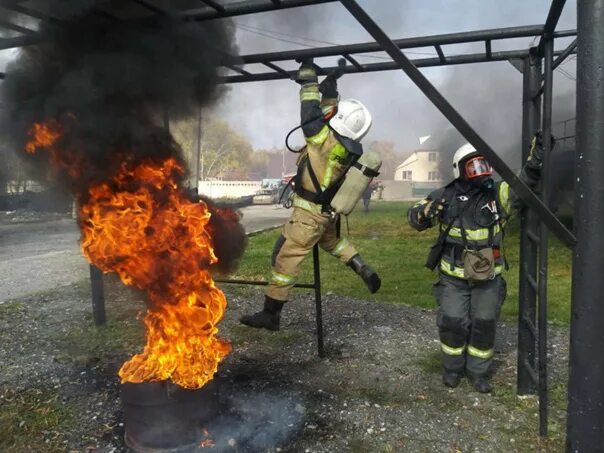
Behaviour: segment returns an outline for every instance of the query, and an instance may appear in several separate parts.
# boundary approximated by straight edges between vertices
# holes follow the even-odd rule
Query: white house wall
[[[412,177],[411,181],[415,182],[439,184],[443,180],[429,180],[429,172],[439,172],[439,155],[437,151],[437,161],[430,161],[429,156],[430,152],[426,151],[427,152],[416,152],[395,169],[394,179],[398,181],[403,181],[403,172],[408,171],[412,171]]]

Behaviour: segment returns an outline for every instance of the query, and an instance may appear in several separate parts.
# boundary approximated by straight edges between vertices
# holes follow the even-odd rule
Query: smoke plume
[[[61,19],[61,27],[42,23],[39,31],[44,38],[40,44],[24,48],[18,59],[8,65],[5,80],[0,86],[4,109],[0,122],[0,133],[11,139],[13,149],[21,150],[30,138],[32,125],[37,123],[55,125],[60,134],[56,146],[65,151],[60,158],[66,161],[51,178],[55,182],[67,182],[80,201],[85,201],[88,187],[111,180],[121,165],[133,167],[142,162],[161,162],[171,157],[184,168],[184,161],[180,147],[164,127],[165,115],[175,120],[189,116],[201,106],[212,105],[222,93],[219,68],[223,61],[236,53],[229,21],[188,22],[166,15],[150,21],[112,21],[97,11],[102,2],[95,0],[51,0],[47,6],[54,16]],[[237,247],[229,247],[227,256],[219,257],[234,262],[242,254],[243,243],[241,227],[232,226]],[[47,155],[27,156],[42,169],[39,174],[47,174]],[[76,175],[67,171],[67,164],[76,162],[79,170]],[[174,175],[184,191],[186,174]],[[237,223],[236,216],[227,217],[222,222]]]

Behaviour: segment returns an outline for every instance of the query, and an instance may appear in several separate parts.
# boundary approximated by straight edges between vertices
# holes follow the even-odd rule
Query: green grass
[[[361,280],[350,270],[328,254],[321,252],[321,275],[323,291],[346,296],[373,299],[380,302],[403,304],[427,308],[435,307],[430,285],[436,280],[436,273],[430,272],[424,265],[428,251],[437,234],[436,229],[419,233],[409,226],[406,219],[406,212],[410,204],[401,202],[379,202],[371,204],[371,212],[367,215],[357,209],[349,218],[350,238],[360,253],[378,272],[382,279],[382,287],[376,295],[369,294]],[[571,260],[571,252],[553,237],[550,243],[550,272],[548,282],[550,320],[563,325],[569,324],[569,315]],[[253,279],[267,279],[270,272],[270,258],[273,245],[279,234],[278,230],[251,237],[237,277]],[[508,295],[503,308],[503,316],[510,318],[517,316],[518,284],[518,223],[515,219],[509,225],[505,240],[505,248],[510,268],[505,274],[508,282]],[[312,282],[312,260],[310,256],[304,261],[300,282]],[[344,220],[342,227],[345,234],[347,225]]]

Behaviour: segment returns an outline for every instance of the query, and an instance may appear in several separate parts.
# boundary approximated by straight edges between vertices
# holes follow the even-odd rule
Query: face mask
[[[480,176],[482,177],[477,177],[470,180],[469,181],[470,185],[474,187],[479,188],[483,190],[489,190],[493,189],[494,185],[494,182],[492,178],[488,176]]]
[[[471,181],[475,179],[478,179],[491,176],[493,172],[492,168],[483,156],[477,156],[470,159],[464,164],[464,174],[467,180]]]

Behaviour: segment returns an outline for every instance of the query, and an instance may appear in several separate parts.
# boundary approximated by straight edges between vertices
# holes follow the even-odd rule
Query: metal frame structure
[[[578,4],[578,30],[555,31],[566,0],[553,0],[544,25],[514,27],[395,40],[389,38],[355,0],[339,0],[375,41],[369,43],[247,55],[234,59],[225,65],[232,72],[224,77],[224,83],[234,83],[288,79],[294,74],[280,65],[303,59],[342,56],[350,62],[344,72],[358,73],[402,69],[469,142],[482,151],[498,172],[522,198],[526,206],[521,213],[521,239],[518,352],[518,394],[539,393],[540,413],[540,435],[547,435],[547,286],[548,230],[574,249],[568,430],[567,447],[569,451],[604,451],[604,363],[594,363],[594,350],[598,357],[603,347],[604,305],[594,298],[604,293],[604,280],[601,276],[604,269],[604,237],[601,233],[601,223],[604,219],[604,192],[599,181],[604,171],[604,84],[601,68],[604,64],[604,0],[581,0]],[[575,211],[575,236],[549,210],[551,187],[549,157],[544,160],[544,180],[539,197],[527,188],[494,151],[422,74],[417,68],[424,67],[509,60],[523,75],[523,107],[522,140],[525,160],[531,138],[538,129],[543,130],[547,157],[551,148],[553,71],[572,53],[578,53],[577,147],[580,151],[577,161],[578,184]],[[200,0],[205,6],[190,11],[165,11],[149,0],[125,0],[146,8],[148,16],[139,20],[150,20],[170,13],[186,20],[199,21],[335,2],[337,0],[246,0],[224,5],[215,0]],[[34,31],[15,28],[15,24],[0,22],[0,26],[22,33],[18,38],[0,39],[0,50],[37,43],[45,38]],[[540,37],[539,45],[534,48],[493,52],[492,42],[517,37]],[[319,348],[322,354],[322,326],[320,280],[317,248],[313,250],[315,278],[312,285],[297,285],[315,289]],[[20,0],[0,0],[0,6],[60,26],[60,20],[22,6]],[[442,46],[446,45],[483,42],[484,53],[445,55]],[[434,47],[437,57],[409,60],[400,49]],[[392,60],[381,63],[361,64],[357,56],[369,52],[386,52]],[[564,51],[554,51],[554,39],[578,35]],[[253,72],[244,66],[256,64],[269,69],[262,72]],[[121,21],[108,11],[97,11],[108,20]],[[263,285],[267,282],[226,281],[222,283],[256,284]],[[320,73],[327,74],[336,67],[318,67]],[[98,280],[91,271],[93,283]]]

